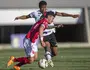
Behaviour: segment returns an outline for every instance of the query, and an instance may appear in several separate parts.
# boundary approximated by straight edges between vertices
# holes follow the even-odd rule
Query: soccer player
[[[7,66],[9,66],[15,62],[20,62],[13,67],[17,70],[20,70],[20,66],[27,64],[31,64],[33,62],[37,59],[38,53],[37,54],[38,50],[37,42],[39,38],[42,46],[43,47],[47,46],[46,45],[44,41],[43,40],[43,31],[49,26],[47,25],[52,23],[55,16],[53,12],[49,11],[51,12],[47,12],[45,18],[42,19],[35,23],[26,35],[24,41],[24,47],[27,57],[24,57],[16,58],[13,56],[11,56],[9,62],[8,60]]]
[[[45,51],[46,52],[45,54],[48,61],[49,60],[49,63],[52,67],[55,65],[53,63],[51,59],[51,55],[52,57],[57,55],[57,43],[56,43],[56,39],[54,34],[55,33],[55,27],[59,27],[53,23],[52,24],[49,24],[49,26],[48,29],[46,29],[44,30],[43,35],[44,35],[44,42],[46,42],[46,46],[48,46],[52,48],[50,50],[51,50],[51,52],[49,52],[47,51],[47,48],[45,48]],[[28,19],[28,18],[35,18],[35,20],[36,22],[45,17],[46,14],[46,12],[51,11],[54,12],[54,13],[56,16],[73,17],[73,18],[77,18],[79,15],[76,14],[67,14],[67,13],[63,13],[63,12],[57,12],[57,11],[53,11],[53,10],[47,10],[47,2],[46,1],[41,1],[39,2],[39,8],[40,10],[37,10],[37,11],[29,13],[31,14],[20,16],[15,18],[15,20],[21,19],[24,20],[24,19]],[[62,27],[62,25],[59,25],[60,27]],[[52,53],[51,53],[52,52]]]

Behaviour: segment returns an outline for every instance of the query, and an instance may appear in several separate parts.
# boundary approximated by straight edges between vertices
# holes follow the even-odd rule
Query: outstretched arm
[[[16,20],[20,19],[23,20],[30,18],[34,18],[35,12],[31,12],[30,14],[26,15],[19,16],[14,19]]]
[[[71,17],[75,18],[79,17],[79,14],[71,14],[60,12],[56,12],[56,16],[60,16]]]
[[[30,16],[28,15],[21,15],[23,16],[19,16],[15,18],[15,20],[22,19],[22,20],[30,18]]]
[[[63,24],[56,24],[52,26],[48,26],[48,28],[46,29],[57,28],[64,27]]]

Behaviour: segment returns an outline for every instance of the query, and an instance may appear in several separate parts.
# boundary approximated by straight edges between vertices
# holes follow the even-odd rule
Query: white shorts
[[[26,57],[27,56],[33,57],[35,52],[38,52],[38,43],[39,39],[36,40],[35,43],[32,43],[30,40],[30,39],[25,38],[23,42],[24,48],[26,53]]]

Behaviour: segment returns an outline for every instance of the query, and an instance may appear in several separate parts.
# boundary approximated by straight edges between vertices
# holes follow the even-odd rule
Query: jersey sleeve
[[[30,12],[32,13],[28,14],[29,17],[34,18],[35,16],[35,12]]]
[[[48,23],[46,22],[44,22],[40,25],[44,27],[44,29],[48,28]]]
[[[56,11],[54,10],[51,11],[55,13],[53,14],[56,14]]]

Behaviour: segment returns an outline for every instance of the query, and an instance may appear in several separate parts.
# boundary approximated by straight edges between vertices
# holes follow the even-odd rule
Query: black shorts
[[[50,43],[51,45],[51,47],[57,47],[57,43],[56,38],[54,33],[51,34],[46,36],[44,36],[44,42],[46,42],[46,41]]]

